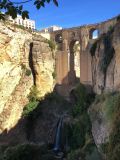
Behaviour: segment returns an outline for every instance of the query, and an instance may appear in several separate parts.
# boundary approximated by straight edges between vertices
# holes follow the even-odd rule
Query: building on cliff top
[[[14,19],[10,16],[6,16],[6,19],[10,21],[15,24],[24,26],[26,28],[31,29],[35,29],[35,21],[30,19],[26,19],[24,20],[23,21],[22,16],[19,15],[18,14],[16,19]]]
[[[45,28],[39,31],[41,32],[48,33],[48,32],[52,32],[60,30],[62,30],[62,27],[57,26],[53,25],[55,26],[51,26],[47,28]]]

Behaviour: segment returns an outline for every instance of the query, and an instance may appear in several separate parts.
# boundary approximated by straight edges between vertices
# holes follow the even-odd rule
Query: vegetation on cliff
[[[104,103],[104,111],[106,115],[107,120],[109,120],[111,124],[111,131],[109,135],[109,140],[105,143],[101,145],[102,150],[104,153],[107,160],[119,160],[120,154],[120,133],[119,135],[120,131],[120,93],[113,93],[115,94],[111,93],[113,94],[107,94],[107,95],[105,94],[100,96],[104,100],[100,101],[103,105]]]
[[[85,87],[80,84],[72,93],[72,97],[73,103],[72,105],[67,102],[61,97],[54,92],[46,96],[44,100],[41,101],[37,107],[32,109],[28,107],[28,112],[26,111],[25,115],[29,115],[28,118],[27,130],[30,138],[33,131],[38,118],[40,125],[43,120],[45,124],[48,124],[44,121],[52,121],[49,119],[55,119],[56,114],[60,114],[59,116],[65,113],[69,115],[69,121],[63,123],[62,139],[61,140],[63,152],[64,152],[67,160],[75,160],[80,158],[80,157],[84,160],[97,160],[101,159],[96,147],[92,134],[91,129],[92,125],[88,114],[88,110],[91,103],[94,101],[94,103],[91,105],[95,105],[95,110],[92,110],[92,117],[94,120],[99,118],[98,112],[103,113],[106,121],[108,121],[111,127],[111,131],[109,136],[109,140],[101,145],[99,149],[106,156],[107,160],[119,160],[120,148],[120,138],[119,133],[120,129],[119,125],[120,121],[120,94],[115,92],[113,93],[105,93],[101,95],[97,95],[94,100],[94,95],[89,95],[86,91]],[[41,159],[48,160],[57,160],[56,156],[54,155],[52,151],[48,150],[48,148],[37,145],[29,144],[25,144],[23,145],[19,145],[5,149],[4,154],[4,159],[6,156],[6,160],[20,160],[24,158],[26,160],[32,158],[30,157],[35,157],[36,160],[41,156]],[[31,104],[36,102],[36,98],[32,92],[31,100]],[[99,123],[102,123],[103,119],[99,119]]]
[[[94,102],[90,108],[90,115],[93,127],[93,131],[95,140],[98,148],[106,160],[119,160],[120,154],[120,124],[120,93],[118,92],[112,92],[110,93],[104,93],[100,95],[97,95]]]
[[[89,105],[92,101],[91,97],[86,93],[86,89],[83,85],[79,85],[73,92],[72,95],[74,100],[72,105],[66,101],[61,97],[55,93],[55,92],[46,96],[44,100],[42,100],[36,107],[36,91],[31,93],[29,96],[30,98],[30,102],[26,107],[24,111],[24,116],[28,118],[27,119],[26,129],[28,140],[31,139],[31,136],[34,131],[34,127],[38,120],[36,119],[39,119],[39,123],[44,121],[45,124],[47,124],[46,121],[51,121],[51,119],[54,123],[55,116],[67,114],[67,117],[69,117],[69,121],[68,122],[64,120],[63,127],[62,131],[61,148],[65,155],[68,160],[74,160],[80,157],[84,158],[85,160],[87,156],[90,157],[93,153],[93,157],[99,156],[96,152],[95,145],[92,137],[91,130],[91,125],[89,117],[87,111]],[[7,160],[11,160],[17,159],[15,160],[20,160],[24,158],[26,160],[32,157],[34,157],[39,160],[37,156],[39,152],[39,157],[41,157],[41,159],[48,160],[46,159],[53,160],[57,158],[50,152],[52,151],[47,152],[49,151],[43,147],[44,148],[44,152],[43,154],[40,147],[36,145],[36,146],[28,144],[24,144],[26,145],[20,145],[12,147],[10,147],[4,151],[4,156]],[[67,145],[68,147],[65,146]],[[94,153],[95,150],[95,155]]]
[[[91,124],[88,113],[88,108],[94,99],[94,95],[90,94],[92,95],[87,94],[86,90],[84,86],[80,84],[75,90],[74,89],[73,95],[75,99],[75,104],[72,110],[73,122],[72,121],[71,126],[68,127],[68,136],[69,136],[68,140],[70,148],[70,150],[67,157],[68,159],[69,160],[73,160],[77,159],[81,157],[81,158],[86,160],[88,156],[91,160],[96,159],[94,158],[100,159],[100,158],[95,145],[94,142],[91,131]]]
[[[27,116],[28,115],[32,112],[33,112],[34,108],[35,110],[36,108],[37,107],[39,102],[38,93],[39,93],[35,85],[33,86],[32,86],[31,90],[28,96],[29,102],[24,108],[23,111],[23,116]]]
[[[8,160],[57,160],[57,157],[56,159],[52,151],[48,150],[47,146],[45,145],[40,145],[42,146],[34,144],[30,143],[32,144],[25,144],[19,145],[12,147],[8,147],[4,153],[3,159]]]
[[[24,64],[21,64],[21,69],[22,67],[23,72],[26,76],[30,76],[32,74],[31,70],[27,68]]]
[[[52,52],[55,50],[56,46],[55,42],[51,40],[46,40],[46,41],[49,45],[50,48]]]

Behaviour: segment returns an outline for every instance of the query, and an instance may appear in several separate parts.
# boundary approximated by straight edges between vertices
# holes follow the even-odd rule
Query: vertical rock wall
[[[39,92],[39,97],[41,97],[45,96],[45,94],[52,92],[54,84],[53,74],[55,69],[54,66],[55,62],[54,64],[55,59],[54,61],[53,57],[53,53],[52,53],[50,48],[49,45],[45,39],[39,36],[34,36],[33,39],[32,55],[33,71],[35,75],[35,83],[37,88]]]
[[[27,98],[31,88],[34,84],[33,71],[32,73],[31,66],[34,68],[36,80],[35,81],[39,91],[41,92],[40,96],[42,97],[43,96],[49,92],[51,92],[53,88],[53,79],[52,74],[54,71],[54,61],[52,58],[52,53],[46,40],[39,35],[33,34],[29,32],[16,27],[9,25],[11,24],[5,23],[5,24],[1,22],[0,25],[0,133],[1,133],[6,130],[8,131],[17,124],[18,121],[21,117],[24,106],[28,103],[28,98]],[[33,48],[31,49],[30,44],[33,43]],[[33,37],[38,37],[37,40]],[[30,63],[33,62],[33,64]]]
[[[113,27],[111,31],[110,30],[105,34],[101,35],[99,38],[93,45],[96,43],[96,47],[94,46],[92,47],[95,47],[95,51],[91,61],[92,65],[92,74],[93,80],[92,78],[93,84],[93,88],[95,92],[99,94],[102,93],[103,90],[108,92],[109,91],[119,91],[120,89],[120,50],[120,32],[119,34],[120,26],[120,22],[117,22],[115,26]]]

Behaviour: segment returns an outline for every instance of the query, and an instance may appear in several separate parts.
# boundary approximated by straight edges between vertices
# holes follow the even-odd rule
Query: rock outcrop
[[[45,39],[39,36],[36,36],[34,37],[33,38],[32,56],[33,70],[35,77],[35,83],[37,88],[39,92],[39,97],[44,97],[46,93],[50,93],[53,89],[53,85],[54,81],[53,79],[54,67],[54,61],[53,56],[51,52],[51,50],[48,43],[46,43]]]
[[[34,80],[37,86],[39,91],[42,91],[40,95],[40,96],[44,96],[44,95],[52,90],[53,86],[53,79],[52,74],[54,71],[54,61],[52,57],[52,53],[46,40],[43,38],[37,33],[31,33],[25,30],[18,28],[20,27],[13,26],[7,23],[0,22],[0,133],[1,133],[5,130],[9,131],[10,129],[16,125],[21,116],[24,106],[28,103],[28,99],[27,98],[31,88],[34,84]],[[33,44],[33,48],[31,48],[31,44]],[[36,41],[36,37],[38,37],[37,39]],[[33,74],[33,70],[35,71]]]
[[[114,112],[116,100],[114,94],[118,91],[119,93],[120,89],[120,21],[116,21],[118,22],[106,33],[100,36],[95,42],[91,50],[92,60],[92,68],[93,88],[95,93],[100,94],[102,93],[102,95],[98,96],[95,101],[92,105],[89,110],[90,118],[91,116],[93,138],[96,144],[100,151],[101,151],[101,146],[109,142],[109,140],[112,128],[114,124],[113,125],[113,120],[112,115]],[[111,95],[107,93],[111,92]]]
[[[114,160],[116,156],[119,159],[119,142],[119,118],[120,110],[119,112],[120,106],[120,96],[119,92],[115,92],[113,93],[104,93],[100,95],[97,95],[95,100],[94,103],[90,106],[89,110],[89,114],[91,119],[92,125],[92,132],[94,139],[94,141],[100,152],[103,155],[104,159],[110,159],[110,158]]]
[[[105,110],[109,109],[104,107],[106,107],[106,99],[107,99],[104,95],[102,96],[98,98],[97,97],[95,101],[92,105],[89,110],[89,114],[91,119],[92,127],[92,133],[94,140],[95,143],[99,150],[101,151],[101,146],[109,141],[109,136],[111,132],[111,125],[110,121],[106,115]]]
[[[103,92],[103,90],[108,92],[119,91],[120,89],[120,50],[120,31],[119,33],[120,27],[120,22],[118,21],[115,26],[114,26],[106,33],[100,36],[93,45],[93,51],[91,52],[94,52],[92,56],[92,69],[93,85],[94,91],[99,94]]]

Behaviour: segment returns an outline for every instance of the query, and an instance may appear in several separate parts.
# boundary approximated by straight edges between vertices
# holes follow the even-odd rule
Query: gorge
[[[0,22],[0,107],[0,156],[1,160],[5,159],[10,160],[55,160],[59,159],[68,160],[101,160],[105,159],[114,160],[119,160],[120,150],[119,126],[120,104],[120,93],[120,65],[120,16],[118,16],[105,22],[93,25],[89,25],[56,31],[51,33],[50,34],[51,39],[46,39],[42,37],[40,32],[32,32],[13,25],[7,22]],[[97,30],[98,32],[97,38],[93,36],[93,32]],[[60,151],[60,155],[55,152]]]

